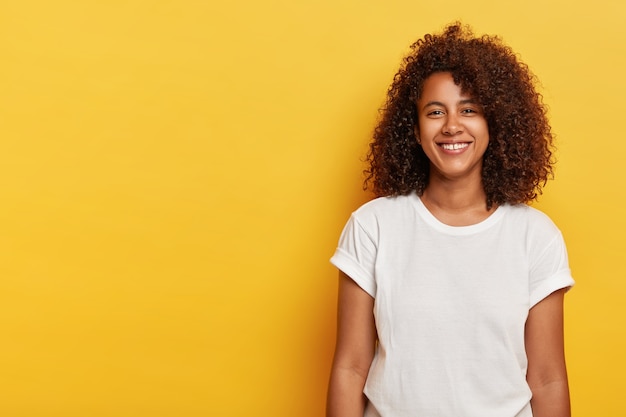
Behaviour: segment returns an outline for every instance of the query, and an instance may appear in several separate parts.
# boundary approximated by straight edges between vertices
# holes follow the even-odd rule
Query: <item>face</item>
[[[416,128],[416,135],[431,164],[430,176],[436,175],[448,180],[469,179],[481,180],[482,159],[489,142],[488,127],[480,105],[469,95],[462,92],[460,87],[454,83],[452,75],[446,72],[432,74],[424,81],[422,94],[417,103],[419,129]]]

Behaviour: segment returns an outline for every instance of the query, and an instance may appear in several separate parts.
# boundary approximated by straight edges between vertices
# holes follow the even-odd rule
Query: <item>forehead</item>
[[[451,73],[447,72],[439,72],[432,74],[424,80],[418,101],[429,100],[434,98],[438,99],[468,99],[473,96],[455,82]]]

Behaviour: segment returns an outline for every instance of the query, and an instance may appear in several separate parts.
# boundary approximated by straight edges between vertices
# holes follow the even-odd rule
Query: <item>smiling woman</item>
[[[546,215],[526,205],[537,196],[552,171],[552,134],[528,68],[497,37],[474,37],[469,29],[454,24],[441,35],[428,35],[413,45],[413,52],[395,77],[370,149],[368,177],[380,197],[355,210],[345,227],[332,262],[340,271],[337,343],[329,390],[328,417],[406,417],[420,415],[483,417],[490,414],[505,417],[570,417],[569,394],[563,347],[563,295],[573,284],[562,234]]]

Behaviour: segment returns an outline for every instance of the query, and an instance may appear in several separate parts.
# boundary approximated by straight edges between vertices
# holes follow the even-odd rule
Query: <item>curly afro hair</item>
[[[387,100],[381,111],[381,119],[375,129],[367,160],[369,168],[364,171],[366,176],[364,188],[371,188],[377,196],[405,195],[414,192],[421,196],[428,185],[430,162],[415,138],[415,129],[418,118],[416,104],[425,80],[435,72],[449,72],[462,91],[472,96],[482,107],[489,129],[490,141],[483,158],[482,179],[488,209],[494,205],[527,203],[535,200],[548,179],[553,176],[553,137],[541,96],[535,89],[536,79],[529,69],[499,37],[489,36],[475,37],[471,29],[457,22],[449,26],[439,35],[428,34],[411,46],[412,52],[405,58],[387,93]]]

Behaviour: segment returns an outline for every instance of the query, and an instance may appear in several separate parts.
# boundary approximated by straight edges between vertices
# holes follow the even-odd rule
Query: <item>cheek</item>
[[[419,135],[423,137],[426,136],[434,134],[432,133],[438,130],[437,124],[435,121],[426,119],[427,120],[419,120],[417,125],[415,129],[416,135]]]
[[[476,138],[484,141],[489,139],[489,131],[486,122],[482,121],[476,121],[466,125],[468,131],[472,136]]]
[[[488,125],[485,119],[479,119],[481,120],[477,120],[476,127],[477,131],[481,133],[481,136],[489,136],[489,132]]]

